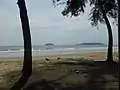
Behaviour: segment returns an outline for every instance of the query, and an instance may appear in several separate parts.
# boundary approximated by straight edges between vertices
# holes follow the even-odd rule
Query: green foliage
[[[54,2],[55,3],[60,2],[61,1],[65,3],[63,4],[67,4],[66,5],[63,11],[62,12],[63,16],[66,16],[67,14],[67,17],[70,12],[71,14],[71,16],[76,16],[80,15],[81,11],[83,14],[85,10],[84,10],[86,6],[87,0],[67,0],[66,3],[64,1],[66,0],[62,1],[64,0],[53,0]],[[58,3],[57,5],[59,5]],[[54,4],[54,5],[55,5],[56,4]]]
[[[101,2],[101,4],[103,7],[105,11],[107,16],[114,19],[116,21],[114,21],[116,24],[117,26],[117,21],[118,13],[117,8],[118,10],[118,5],[117,0],[58,0],[53,0],[54,5],[56,5],[56,6],[61,4],[65,4],[65,7],[63,11],[62,12],[63,16],[69,16],[70,13],[72,18],[73,15],[74,17],[75,15],[75,17],[80,15],[80,14],[85,12],[86,5],[88,2],[89,1],[89,3],[91,7],[91,11],[89,15],[89,20],[91,21],[91,25],[93,26],[97,26],[99,22],[103,24],[105,24],[105,23],[101,10],[99,1]]]
[[[116,2],[114,1],[116,0],[90,0],[90,5],[94,5],[94,7],[92,7],[89,20],[91,20],[91,25],[93,26],[97,26],[99,22],[103,24],[105,24],[105,23],[102,12],[101,11],[101,4],[107,16],[114,19],[116,22],[118,12],[117,11],[117,7],[118,7]]]

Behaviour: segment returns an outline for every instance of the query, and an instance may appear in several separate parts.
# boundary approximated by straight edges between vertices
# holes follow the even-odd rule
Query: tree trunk
[[[25,1],[23,0],[18,0],[18,3],[17,3],[20,10],[20,15],[22,26],[23,33],[24,45],[24,59],[22,72],[22,76],[20,78],[10,90],[20,90],[24,87],[30,76],[32,72],[32,51],[31,46],[32,48],[31,43],[31,38],[29,24],[27,13],[26,6],[25,5]]]
[[[113,63],[113,48],[112,48],[113,46],[113,42],[112,29],[109,21],[106,15],[106,13],[102,5],[101,4],[100,0],[98,0],[100,5],[101,11],[103,15],[104,20],[105,20],[108,31],[108,49],[107,60],[106,61],[111,63],[112,61]]]

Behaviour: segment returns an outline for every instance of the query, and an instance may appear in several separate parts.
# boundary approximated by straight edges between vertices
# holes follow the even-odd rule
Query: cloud
[[[91,27],[90,22],[89,20],[88,22],[88,16],[90,9],[91,8],[87,8],[87,12],[84,13],[86,14],[82,14],[78,17],[74,17],[70,18],[71,17],[66,17],[62,16],[61,11],[62,11],[64,6],[60,6],[55,8],[52,6],[52,1],[50,0],[26,0],[26,2],[30,25],[31,31],[32,40],[33,44],[38,44],[36,45],[44,44],[47,42],[52,42],[56,44],[74,44],[82,42],[90,42],[88,41],[95,42],[100,42],[107,43],[107,29],[105,25],[99,25],[100,30],[98,30],[95,28]],[[0,45],[23,45],[22,32],[20,19],[19,14],[19,10],[17,4],[16,5],[17,0],[1,0],[0,7]],[[117,30],[116,26],[112,26],[113,28],[114,42],[117,43]]]

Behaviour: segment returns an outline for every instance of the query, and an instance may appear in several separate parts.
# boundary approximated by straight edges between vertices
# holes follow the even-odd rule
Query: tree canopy
[[[74,17],[75,15],[75,17],[80,15],[80,14],[85,12],[86,4],[87,4],[89,3],[91,7],[91,11],[89,15],[89,20],[91,21],[91,25],[94,26],[98,25],[99,22],[104,24],[105,22],[102,14],[100,9],[100,5],[99,1],[101,2],[101,4],[103,7],[105,11],[107,16],[114,19],[115,21],[116,22],[117,22],[118,10],[118,4],[117,0],[57,0],[53,0],[53,3],[54,5],[65,4],[65,7],[63,11],[62,12],[63,16],[69,16],[70,13],[72,18],[73,15]]]

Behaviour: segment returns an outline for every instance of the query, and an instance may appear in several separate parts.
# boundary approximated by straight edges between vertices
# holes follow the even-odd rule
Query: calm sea
[[[32,47],[33,55],[34,56],[43,55],[62,54],[78,53],[83,53],[98,52],[107,52],[107,46],[99,45],[100,46],[96,45],[45,45],[47,46],[43,45],[44,46],[40,45],[42,46],[34,46]],[[0,58],[9,57],[23,57],[23,53],[24,51],[23,46],[0,46]],[[118,50],[117,46],[115,46],[114,45],[113,50],[116,51]]]

